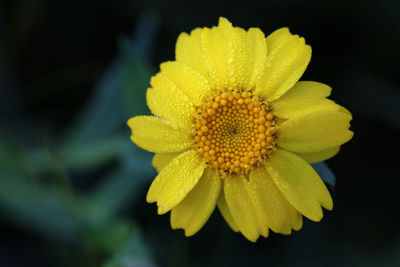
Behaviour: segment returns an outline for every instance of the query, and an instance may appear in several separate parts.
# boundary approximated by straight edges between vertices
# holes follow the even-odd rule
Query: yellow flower
[[[189,34],[181,33],[176,43],[176,61],[161,63],[160,72],[151,78],[151,87],[147,91],[147,104],[154,116],[139,116],[131,118],[128,123],[132,130],[131,140],[142,148],[155,153],[153,164],[159,173],[153,182],[147,194],[147,202],[157,202],[159,215],[171,211],[171,228],[183,228],[187,237],[199,231],[217,206],[230,227],[235,231],[239,231],[248,239],[254,242],[260,235],[267,237],[270,229],[276,233],[287,234],[302,227],[302,215],[313,221],[320,221],[323,215],[321,206],[329,210],[333,207],[331,196],[319,176],[309,164],[325,160],[337,154],[340,146],[351,139],[353,134],[349,129],[352,116],[349,111],[326,98],[330,95],[331,88],[321,83],[309,81],[297,82],[307,67],[311,56],[311,47],[305,44],[304,38],[291,34],[287,28],[278,29],[266,38],[260,29],[251,27],[248,31],[232,26],[225,18],[220,18],[218,27],[210,28],[196,28]]]

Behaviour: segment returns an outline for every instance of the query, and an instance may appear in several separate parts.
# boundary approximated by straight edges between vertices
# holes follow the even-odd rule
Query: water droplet
[[[232,57],[228,57],[227,60],[228,65],[229,64],[233,62],[233,58]]]
[[[289,187],[287,183],[283,181],[280,181],[281,188],[285,190],[289,188],[287,187]]]
[[[275,170],[271,168],[270,170],[269,168],[269,172],[272,177],[278,177],[278,172]]]

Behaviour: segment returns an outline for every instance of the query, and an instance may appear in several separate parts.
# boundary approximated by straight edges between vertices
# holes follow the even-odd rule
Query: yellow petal
[[[190,36],[186,33],[181,33],[178,38],[175,51],[176,57],[176,61],[187,65],[192,67],[202,74],[205,78],[209,79],[208,73],[203,63],[202,53],[201,48],[201,38],[202,28],[197,28],[191,31]]]
[[[307,114],[316,112],[321,111],[339,111],[341,107],[330,100],[325,98],[330,95],[331,89],[330,87],[324,84],[316,82],[308,81],[303,81],[296,84],[284,95],[275,101],[270,103],[272,108],[275,115],[281,118],[290,119],[290,118],[303,116]]]
[[[228,47],[227,42],[230,37],[232,33],[232,27],[228,21],[220,18],[220,22],[218,27],[208,28],[203,28],[201,35],[201,53],[203,57],[203,61],[209,76],[212,80],[213,84],[216,88],[228,88],[229,86],[228,69],[227,71]]]
[[[328,159],[334,156],[339,152],[340,148],[339,146],[330,149],[317,152],[309,153],[296,153],[308,162],[310,163],[314,163],[323,161]]]
[[[203,226],[205,224],[215,208],[218,197],[220,193],[221,183],[218,173],[213,169],[207,168],[196,185],[178,205],[172,209],[170,219],[172,228],[174,229],[181,228],[185,230],[185,236],[191,236],[198,232]]]
[[[292,118],[286,121],[279,126],[277,136],[277,143],[280,147],[293,152],[304,153],[317,152],[330,149],[341,145],[348,141],[352,138],[353,134],[349,129],[351,117],[342,112],[334,111],[318,111],[320,112],[311,113],[304,116]]]
[[[265,220],[270,228],[275,232],[285,234],[290,234],[292,228],[296,230],[300,229],[302,225],[302,216],[286,199],[273,182],[264,166],[263,165],[251,171],[248,187],[249,194],[251,197],[256,210]]]
[[[160,66],[162,73],[174,82],[179,88],[182,91],[189,97],[194,105],[198,106],[202,104],[204,97],[208,95],[211,90],[211,86],[208,80],[196,70],[192,67],[176,61],[172,62],[168,62],[164,63]]]
[[[351,117],[352,119],[352,115],[349,110],[348,110],[342,106],[340,106],[340,110],[339,111],[344,113]]]
[[[264,35],[260,29],[253,28],[246,31],[237,27],[233,27],[229,21],[224,18],[220,18],[218,27],[213,27],[212,29],[204,28],[201,34],[201,49],[205,67],[216,88],[224,88],[248,90],[253,89],[263,73],[264,69],[267,52],[267,47]]]
[[[245,89],[249,90],[254,88],[264,70],[264,64],[266,60],[267,52],[267,48],[263,32],[257,28],[252,28],[247,32],[240,28],[236,27],[231,29],[232,32],[229,39],[227,40],[228,48],[227,66],[228,74],[231,86],[236,89]]]
[[[268,47],[267,47],[269,51],[274,51],[280,47],[284,41],[285,41],[292,36],[292,35],[287,27],[283,27],[283,28],[278,29],[271,33],[267,38]]]
[[[266,163],[266,168],[270,176],[280,190],[287,199],[298,211],[311,220],[318,221],[323,217],[321,205],[327,209],[331,210],[333,206],[332,199],[326,187],[318,175],[310,165],[304,160],[295,154],[279,149],[273,153]]]
[[[152,164],[156,169],[158,173],[176,157],[182,153],[180,152],[176,152],[178,153],[156,153],[153,158],[152,160]]]
[[[153,202],[157,201],[158,209],[158,214],[164,214],[181,202],[197,183],[204,171],[206,164],[203,157],[200,156],[197,151],[191,150],[186,152],[185,152],[175,158],[164,168],[161,171],[157,176],[151,185],[146,198],[147,202]]]
[[[224,18],[220,18],[218,27],[197,29],[192,32],[190,36],[186,34],[182,34],[178,37],[176,52],[176,58],[178,62],[183,63],[192,67],[199,71],[203,76],[211,82],[214,88],[218,88],[250,90],[254,88],[264,72],[264,68],[267,54],[267,47],[264,35],[258,28],[252,28],[247,31],[237,27],[233,27],[229,21]]]
[[[268,226],[266,223],[265,218],[259,215],[258,211],[254,205],[248,191],[248,182],[245,177],[239,175],[237,176],[227,177],[224,181],[224,193],[227,205],[234,221],[237,225],[241,233],[248,239],[253,242],[257,240],[260,234],[267,238],[268,234]]]
[[[252,70],[251,74],[249,73],[250,78],[247,86],[251,89],[255,87],[264,72],[265,67],[265,63],[267,55],[267,47],[264,34],[260,29],[256,28],[249,28],[247,35],[247,46],[250,51],[248,56],[252,62]]]
[[[179,128],[170,122],[151,116],[137,116],[128,120],[128,126],[132,129],[131,139],[135,144],[144,149],[152,152],[161,153],[182,151],[190,147],[193,143],[193,139],[187,131],[187,130]]]
[[[239,230],[238,226],[236,224],[233,219],[226,202],[223,192],[221,192],[217,201],[217,205],[220,212],[225,220],[233,231],[238,232]]]
[[[277,33],[273,33],[266,38],[268,53],[264,72],[255,89],[256,93],[261,95],[266,101],[272,101],[277,99],[289,90],[298,80],[304,72],[311,58],[311,47],[305,44],[305,40],[297,35],[291,35],[287,29],[282,29]]]
[[[176,123],[183,128],[188,128],[192,126],[194,117],[196,113],[196,110],[193,104],[190,100],[167,76],[162,73],[158,73],[156,76],[152,77],[151,82],[152,88],[147,89],[147,104],[153,114],[172,121]]]

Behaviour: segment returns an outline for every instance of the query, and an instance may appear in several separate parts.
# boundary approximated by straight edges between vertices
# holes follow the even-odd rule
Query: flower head
[[[352,116],[346,109],[327,99],[331,91],[330,87],[321,83],[308,81],[297,82],[305,70],[311,58],[311,49],[301,37],[291,34],[287,28],[278,29],[266,38],[260,29],[251,27],[248,31],[232,26],[225,18],[220,18],[219,26],[211,28],[196,28],[190,34],[182,33],[177,40],[175,61],[162,63],[160,72],[151,79],[151,87],[147,92],[147,103],[154,116],[139,116],[131,118],[128,123],[132,130],[131,140],[142,148],[155,153],[153,164],[159,173],[153,182],[147,194],[147,202],[157,202],[159,215],[171,211],[171,228],[183,228],[187,236],[195,234],[206,222],[217,205],[232,230],[241,232],[248,240],[255,241],[260,235],[267,237],[270,229],[276,233],[287,234],[302,227],[302,215],[314,221],[320,221],[323,215],[321,206],[331,211],[333,205],[331,196],[319,176],[309,164],[325,160],[335,155],[341,145],[350,140],[353,134],[348,128]]]

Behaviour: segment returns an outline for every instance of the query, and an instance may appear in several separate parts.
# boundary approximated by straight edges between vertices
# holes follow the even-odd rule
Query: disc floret
[[[261,101],[249,92],[221,91],[207,99],[199,109],[198,115],[195,126],[195,132],[196,148],[200,154],[204,156],[209,164],[215,167],[222,174],[241,174],[246,173],[269,156],[275,145],[275,135],[276,129],[275,122],[275,118],[268,104]]]

